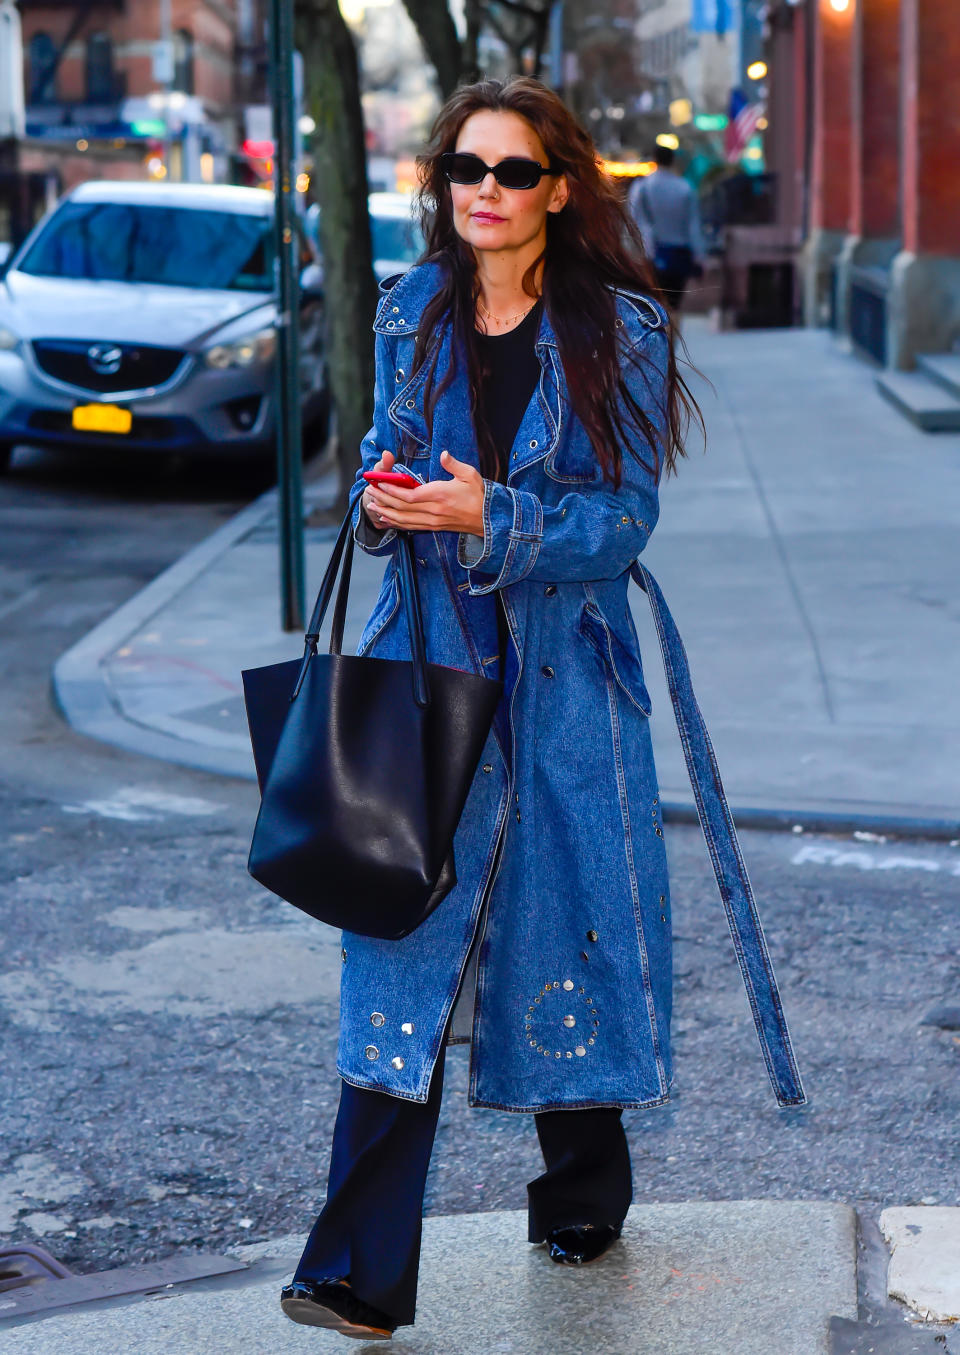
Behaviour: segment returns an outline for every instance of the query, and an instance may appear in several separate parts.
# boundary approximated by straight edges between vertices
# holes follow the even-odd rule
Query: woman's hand
[[[376,514],[384,524],[403,530],[422,531],[450,531],[483,536],[484,481],[478,470],[466,463],[458,461],[447,451],[441,452],[441,464],[453,477],[444,481],[435,480],[411,489],[382,484],[368,487],[363,496],[373,507],[371,518],[378,526]]]
[[[391,525],[382,519],[377,509],[374,496],[376,487],[368,482],[361,496],[361,505],[368,519],[377,530],[385,530]],[[380,458],[372,469],[387,472],[392,470],[395,460],[394,454],[386,450],[381,453]]]

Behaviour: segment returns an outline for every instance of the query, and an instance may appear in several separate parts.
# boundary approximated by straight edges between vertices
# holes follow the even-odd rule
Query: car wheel
[[[14,448],[14,444],[6,443],[0,443],[0,474],[5,473],[9,468],[12,460]]]

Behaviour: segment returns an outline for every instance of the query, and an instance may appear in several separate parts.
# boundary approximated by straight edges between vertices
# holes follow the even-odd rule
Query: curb
[[[51,675],[52,699],[68,724],[79,733],[124,750],[204,772],[256,782],[252,753],[211,742],[207,744],[179,737],[136,721],[119,709],[102,668],[103,661],[183,590],[200,574],[277,510],[277,487],[269,489],[174,563],[71,647],[54,664]],[[738,829],[789,832],[799,827],[806,832],[842,836],[866,831],[890,837],[947,841],[960,838],[960,818],[937,817],[936,813],[902,814],[878,805],[854,802],[849,809],[825,810],[810,804],[795,808],[730,805]],[[664,822],[700,824],[693,797],[660,791]]]

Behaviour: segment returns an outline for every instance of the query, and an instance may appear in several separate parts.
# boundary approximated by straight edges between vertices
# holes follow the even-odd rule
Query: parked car
[[[412,197],[408,194],[384,191],[369,193],[368,200],[375,273],[378,281],[405,271],[415,263],[424,251],[425,243],[419,221],[414,215]],[[320,210],[316,203],[307,208],[305,224],[313,245],[319,253],[321,249],[319,230]]]
[[[272,451],[275,422],[273,383],[277,312],[273,294],[272,197],[258,189],[213,185],[96,181],[83,184],[66,195],[7,261],[0,284],[0,468],[5,467],[16,443],[67,449],[123,446],[138,453],[210,452],[226,458]],[[323,305],[314,253],[302,236],[301,391],[304,424],[321,434],[328,406]]]

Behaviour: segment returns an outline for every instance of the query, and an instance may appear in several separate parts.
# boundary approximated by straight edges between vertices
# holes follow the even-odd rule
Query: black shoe
[[[281,1290],[281,1307],[286,1316],[297,1323],[330,1329],[346,1336],[367,1340],[389,1340],[397,1327],[383,1312],[363,1302],[352,1292],[347,1283],[340,1281],[317,1282],[309,1281],[295,1281]]]
[[[621,1235],[621,1226],[588,1224],[551,1230],[546,1236],[551,1260],[559,1264],[578,1265],[589,1263],[600,1258]]]

